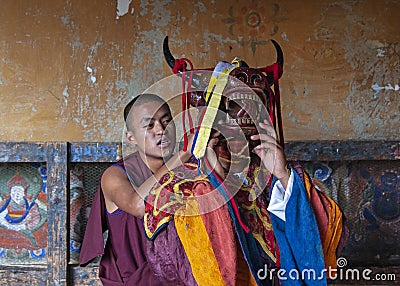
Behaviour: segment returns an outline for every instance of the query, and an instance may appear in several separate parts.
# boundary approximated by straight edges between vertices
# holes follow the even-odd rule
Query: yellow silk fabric
[[[201,216],[200,217],[197,201],[193,198],[189,198],[185,206],[183,206],[176,212],[174,217],[176,229],[185,251],[191,266],[193,275],[199,286],[219,285],[224,286],[225,284],[218,265],[214,252]]]

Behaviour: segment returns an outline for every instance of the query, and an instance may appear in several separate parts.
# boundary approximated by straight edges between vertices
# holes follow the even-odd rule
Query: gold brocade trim
[[[144,227],[146,234],[146,236],[150,239],[154,236],[155,232],[151,232],[148,227],[147,223],[144,223]],[[170,221],[171,217],[169,216],[167,217],[165,217],[162,219],[160,221],[157,225],[156,229],[159,229],[160,226]],[[144,216],[144,221],[147,221],[149,215],[146,212]]]
[[[262,224],[266,231],[272,231],[272,223],[267,221],[267,216],[269,219],[269,214],[264,210],[257,206],[257,198],[256,200],[257,195],[256,191],[251,186],[255,185],[260,186],[258,178],[260,168],[256,167],[253,172],[252,178],[245,176],[249,183],[247,186],[242,186],[241,191],[248,193],[248,196],[255,199],[251,201],[249,199],[250,205],[242,204],[241,208],[246,210],[250,212],[252,211],[256,213],[256,217]],[[265,253],[270,257],[272,261],[276,262],[276,256],[268,246],[269,245],[262,233],[257,233],[259,232],[251,231],[254,237],[260,244]]]
[[[250,205],[241,205],[242,208],[250,211],[254,210],[256,212],[257,216],[261,221],[264,227],[268,230],[272,230],[272,224],[268,222],[265,218],[266,217],[264,216],[269,214],[265,214],[263,215],[260,208],[256,205],[257,200],[256,199],[252,201]],[[255,198],[256,196],[255,190],[250,187],[243,187],[240,189],[244,192],[248,192],[251,197]]]
[[[156,216],[163,210],[170,206],[174,204],[176,202],[171,202],[167,203],[159,209],[158,208],[157,206],[160,193],[164,187],[171,183],[174,177],[174,172],[170,171],[167,174],[169,175],[169,179],[153,191],[155,194],[155,198],[153,211],[153,215]],[[158,227],[160,225],[157,225],[157,229]]]
[[[271,252],[266,243],[264,238],[260,234],[256,233],[253,232],[253,234],[254,238],[258,241],[263,249],[266,253],[271,259],[275,264],[276,262],[276,255]]]
[[[185,167],[188,166],[192,167],[197,169],[198,165],[195,163],[187,163],[189,162],[185,163],[184,164]]]
[[[170,170],[167,174],[169,175],[169,179],[157,188],[152,191],[156,193],[156,198],[154,203],[153,216],[156,212],[158,214],[157,208],[156,206],[160,192],[165,186],[172,182],[174,175],[175,174],[171,171]],[[171,217],[170,216],[162,218],[156,225],[156,231],[162,225],[170,221]],[[144,223],[144,227],[146,235],[150,239],[154,236],[155,232],[150,231],[150,230],[147,223]],[[146,222],[148,221],[149,213],[145,212],[144,217],[144,221]]]
[[[197,181],[209,181],[208,176],[204,174],[202,174],[198,176],[194,179],[195,183]]]
[[[194,182],[197,178],[195,180],[185,179],[182,180],[173,185],[173,194],[175,194],[173,201],[169,201],[159,208],[158,207],[158,203],[160,196],[161,191],[168,185],[171,184],[176,174],[172,171],[166,173],[170,176],[165,182],[153,190],[152,192],[155,196],[154,204],[153,207],[152,216],[157,216],[163,211],[176,204],[185,204],[184,197],[184,191],[190,192],[192,189],[180,190],[179,186],[187,182]],[[169,216],[162,218],[156,225],[155,229],[157,230],[161,226],[166,223],[170,221],[173,214],[169,214]],[[153,237],[154,233],[149,230],[147,222],[145,225],[145,230],[146,234],[149,238]],[[147,221],[149,217],[149,213],[145,213],[144,217],[144,221]],[[190,163],[185,163],[185,165],[196,167],[198,165]]]
[[[249,211],[255,211],[259,220],[260,220],[266,230],[271,231],[272,231],[272,224],[268,222],[262,214],[261,210],[256,204],[256,200],[254,200],[251,205],[242,205],[241,207]],[[265,239],[262,234],[252,231],[253,236],[257,239],[263,249],[271,258],[275,263],[276,261],[276,256],[271,252]],[[250,189],[249,193],[250,192],[254,192],[254,190]],[[268,216],[268,213],[264,215]]]

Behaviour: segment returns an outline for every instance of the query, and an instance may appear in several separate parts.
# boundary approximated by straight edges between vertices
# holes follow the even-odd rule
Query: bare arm
[[[181,151],[176,154],[152,176],[145,181],[140,187],[134,187],[123,170],[116,166],[109,167],[104,173],[101,180],[101,184],[105,200],[107,211],[111,213],[118,209],[118,208],[135,216],[140,218],[143,217],[145,208],[144,199],[148,194],[152,188],[161,178],[164,175],[170,170],[182,164],[182,162],[186,162],[190,157],[190,151],[185,152]]]
[[[118,208],[127,212],[135,216],[140,217],[140,213],[141,205],[143,205],[143,201],[135,190],[131,183],[126,174],[123,170],[116,166],[111,166],[103,173],[101,181],[101,185],[103,192],[105,200],[107,211],[111,213],[118,209]]]

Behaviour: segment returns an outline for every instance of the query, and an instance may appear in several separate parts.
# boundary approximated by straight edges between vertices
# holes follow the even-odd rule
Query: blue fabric
[[[226,61],[222,61],[218,62],[213,71],[212,76],[216,78],[218,78],[221,73],[225,70],[230,68],[234,66],[234,65]]]
[[[277,240],[280,252],[280,263],[281,273],[280,277],[284,277],[281,281],[281,285],[327,285],[323,252],[322,246],[319,234],[317,222],[304,185],[298,173],[294,172],[294,181],[292,193],[287,205],[285,214],[286,220],[285,222],[270,212],[271,220],[275,236]],[[275,177],[272,186],[273,187],[276,181]]]

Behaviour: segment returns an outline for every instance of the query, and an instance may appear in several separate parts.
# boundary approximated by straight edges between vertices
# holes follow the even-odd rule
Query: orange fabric
[[[238,258],[237,267],[236,272],[237,270],[236,286],[257,286],[257,284],[246,261],[245,260],[244,255],[241,249],[238,241],[236,240],[237,247],[238,251],[237,252]]]
[[[207,232],[199,212],[197,201],[195,199],[189,198],[184,206],[183,206],[177,210],[174,217],[176,230],[184,248],[191,266],[193,275],[199,286],[219,285],[224,286],[225,284],[220,271]]]
[[[309,176],[304,172],[304,180],[306,189],[317,220],[324,256],[325,265],[326,269],[336,269],[337,265],[336,249],[337,249],[342,234],[343,224],[343,214],[336,202],[327,195],[325,193],[322,187],[316,182],[312,182]],[[312,184],[316,185],[321,191],[317,190]],[[329,270],[326,274],[330,274]]]

